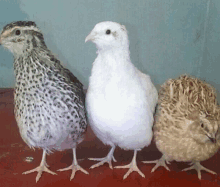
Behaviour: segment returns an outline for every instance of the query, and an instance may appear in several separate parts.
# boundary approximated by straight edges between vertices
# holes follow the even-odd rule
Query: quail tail
[[[90,160],[96,161],[100,161],[100,162],[91,166],[90,169],[92,169],[100,166],[104,164],[104,163],[108,163],[111,170],[112,169],[113,169],[111,161],[114,160],[112,161],[116,162],[116,160],[113,155],[115,149],[115,145],[114,147],[113,145],[110,151],[106,157],[102,158],[87,158]]]
[[[57,174],[51,171],[47,168],[48,166],[46,162],[46,150],[43,150],[43,154],[42,159],[40,165],[39,167],[38,165],[38,167],[28,171],[21,173],[24,174],[28,174],[36,171],[37,172],[38,172],[36,179],[36,183],[38,182],[41,176],[43,171],[46,172],[47,172],[53,175],[57,175]]]
[[[78,164],[76,157],[76,148],[73,148],[73,164],[66,168],[60,169],[57,171],[61,171],[72,170],[72,175],[71,173],[70,181],[74,178],[76,171],[80,170],[81,171],[86,174],[90,174],[79,165]]]
[[[155,163],[156,164],[151,171],[152,172],[154,172],[158,167],[162,166],[169,171],[171,170],[167,167],[166,163],[169,164],[170,164],[165,158],[164,154],[159,160],[149,161],[141,161],[144,163]]]
[[[131,173],[134,171],[138,172],[141,176],[145,178],[145,175],[141,172],[137,166],[136,161],[137,149],[136,151],[135,149],[133,158],[130,164],[123,166],[117,166],[113,168],[129,168],[128,172],[124,175],[123,179],[126,179],[129,175]]]
[[[195,169],[196,170],[198,174],[198,177],[201,181],[201,170],[203,170],[212,174],[216,174],[216,172],[210,170],[204,167],[199,163],[201,162],[192,162],[191,165],[193,165],[189,167],[182,170],[183,171],[185,171]]]

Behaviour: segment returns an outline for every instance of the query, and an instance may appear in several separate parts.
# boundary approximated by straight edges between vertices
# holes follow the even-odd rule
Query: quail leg
[[[210,170],[204,167],[199,163],[201,162],[192,162],[191,165],[193,165],[188,168],[183,169],[182,171],[185,171],[195,169],[198,173],[198,177],[201,181],[201,170],[203,170],[212,174],[216,174],[216,172]]]
[[[76,157],[76,148],[73,148],[73,164],[66,168],[60,169],[57,171],[64,171],[72,169],[72,173],[70,179],[70,181],[74,178],[76,171],[80,170],[81,171],[86,174],[90,174],[79,165],[78,164]]]
[[[51,171],[47,168],[48,166],[46,162],[46,150],[43,150],[43,154],[42,159],[40,164],[41,165],[36,168],[22,173],[23,174],[28,174],[36,171],[37,172],[38,172],[36,179],[36,183],[37,183],[41,176],[43,171],[46,172],[47,172],[53,175],[57,175],[57,174]]]
[[[151,171],[152,172],[154,172],[157,168],[161,166],[165,167],[168,171],[170,171],[166,164],[166,163],[169,164],[170,164],[165,158],[164,154],[159,160],[149,161],[141,161],[144,163],[156,163],[156,164]]]
[[[134,171],[138,172],[141,176],[145,178],[145,175],[139,170],[137,166],[136,161],[137,149],[136,151],[135,149],[133,158],[130,164],[123,166],[117,166],[113,168],[129,168],[128,172],[124,175],[123,179],[126,179],[130,173]]]
[[[115,148],[115,146],[113,146],[107,156],[103,158],[87,158],[90,160],[96,161],[100,161],[100,162],[91,166],[90,169],[92,169],[96,167],[98,167],[104,164],[104,163],[108,163],[111,170],[112,168],[113,170],[111,161],[112,159],[115,163],[116,161],[116,160],[113,155]]]

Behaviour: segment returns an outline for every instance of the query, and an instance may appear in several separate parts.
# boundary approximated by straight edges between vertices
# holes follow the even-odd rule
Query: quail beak
[[[86,37],[85,42],[86,43],[88,41],[94,41],[96,38],[96,34],[92,32],[90,32],[90,34]]]
[[[214,138],[210,138],[209,136],[209,138],[212,143],[216,143],[216,139]]]
[[[0,46],[1,44],[1,36],[0,38]]]
[[[211,136],[208,136],[208,137],[212,143],[216,143],[216,139],[215,135]]]

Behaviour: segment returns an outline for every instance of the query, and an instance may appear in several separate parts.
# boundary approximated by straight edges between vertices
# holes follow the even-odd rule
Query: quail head
[[[16,80],[14,95],[15,113],[16,120],[19,128],[20,134],[25,143],[33,148],[38,147],[43,149],[43,156],[39,167],[23,173],[26,174],[36,171],[38,172],[36,179],[36,183],[39,179],[43,171],[53,174],[57,174],[47,169],[46,157],[46,153],[52,150],[56,150],[73,149],[73,163],[70,167],[60,170],[60,171],[72,169],[71,180],[74,176],[76,171],[80,170],[88,175],[88,172],[81,168],[77,163],[75,150],[78,143],[82,142],[87,125],[84,103],[85,97],[83,91],[83,86],[79,80],[67,69],[62,66],[60,62],[47,47],[44,41],[43,34],[34,22],[28,21],[17,21],[6,25],[3,29],[0,36],[0,44],[1,44],[12,52],[14,56],[14,69]]]
[[[214,155],[218,151],[220,144],[220,109],[217,103],[215,89],[208,84],[196,78],[184,75],[177,79],[171,79],[164,83],[159,93],[158,110],[157,108],[155,123],[153,128],[156,145],[163,155],[158,161],[147,161],[143,163],[156,163],[155,167],[152,170],[153,173],[159,166],[164,166],[168,171],[169,169],[165,163],[174,160],[180,162],[191,162],[192,166],[188,168],[184,169],[184,171],[194,169],[196,169],[198,173],[198,178],[201,179],[201,169],[214,174],[216,173],[202,166],[200,162],[208,159]]]
[[[88,114],[88,120],[95,134],[103,143],[111,146],[111,150],[107,156],[103,158],[92,158],[91,160],[101,161],[90,168],[97,167],[107,162],[112,170],[111,160],[115,161],[113,154],[116,146],[129,150],[134,150],[134,155],[131,163],[125,166],[118,166],[115,168],[129,168],[128,172],[124,175],[124,179],[133,171],[137,172],[144,178],[144,174],[138,169],[136,162],[136,157],[137,151],[150,144],[152,136],[153,115],[158,96],[157,91],[148,75],[142,73],[133,65],[130,59],[129,42],[126,28],[121,24],[109,21],[105,21],[97,24],[91,32],[86,38],[86,42],[91,41],[95,43],[98,50],[97,53],[98,55],[93,64],[93,66],[86,97],[86,107]]]

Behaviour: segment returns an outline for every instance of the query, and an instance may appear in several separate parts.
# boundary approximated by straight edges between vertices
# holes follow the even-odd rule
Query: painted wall
[[[0,30],[8,23],[9,23],[15,20],[23,20],[27,19],[28,16],[23,12],[21,10],[18,1],[14,0],[0,0]],[[13,57],[11,53],[7,50],[5,50],[1,45],[0,47],[0,88],[5,87],[13,87],[15,79],[14,80],[13,61]]]
[[[132,61],[140,70],[151,75],[153,82],[157,85],[162,84],[167,78],[175,78],[183,73],[188,73],[201,78],[215,86],[220,93],[220,76],[218,72],[220,69],[219,57],[220,57],[219,47],[220,43],[219,39],[220,29],[219,18],[220,2],[216,0],[165,0],[161,1],[157,0],[110,0],[106,1],[100,0],[65,0],[61,1],[57,0],[26,0],[12,1],[0,0],[0,28],[11,21],[18,20],[34,20],[44,33],[46,43],[53,52],[58,55],[63,64],[67,67],[87,86],[93,62],[96,56],[96,49],[94,44],[90,43],[84,43],[85,38],[92,29],[96,23],[107,20],[115,21],[125,25],[129,33],[131,57]],[[13,59],[12,55],[1,47],[0,50],[0,87],[13,87],[14,83],[13,66]]]

